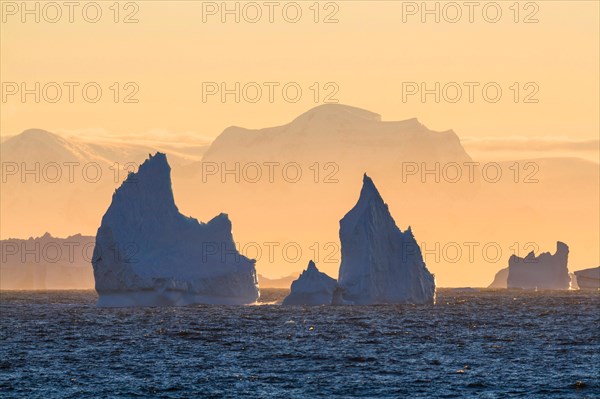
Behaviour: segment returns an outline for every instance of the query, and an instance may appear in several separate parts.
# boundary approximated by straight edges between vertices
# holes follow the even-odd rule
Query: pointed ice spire
[[[312,259],[311,261],[310,259],[307,269],[307,271],[312,272],[318,272],[318,269],[317,269],[315,264]]]
[[[174,198],[172,187],[170,174],[171,170],[167,160],[166,154],[158,152],[154,155],[150,155],[139,167],[137,172],[130,172],[126,180],[120,187],[116,189],[113,195],[113,200],[110,206],[122,208],[125,214],[130,213],[135,209],[146,212],[153,215],[166,212],[173,216],[179,214]]]
[[[364,172],[363,179],[363,184],[361,189],[359,198],[356,204],[343,218],[340,222],[340,224],[352,225],[356,225],[362,217],[370,218],[369,214],[382,212],[387,215],[389,212],[388,208],[376,187],[372,179]],[[388,216],[391,220],[391,215]]]
[[[363,184],[360,195],[359,200],[368,200],[372,198],[376,198],[382,201],[383,200],[372,179],[364,172],[363,179]]]
[[[167,179],[170,185],[170,173],[171,169],[168,163],[167,158],[165,153],[157,152],[155,155],[149,154],[149,156],[139,167],[137,173],[129,173],[128,177],[137,177],[139,178],[150,175],[157,181],[157,173],[160,177],[164,177],[165,173],[167,175]]]
[[[341,262],[338,281],[339,285],[343,291],[341,303],[369,304],[380,303],[433,303],[435,295],[435,282],[433,276],[427,269],[411,229],[404,233],[398,228],[388,208],[371,179],[365,174],[363,178],[363,184],[358,202],[340,221]],[[409,251],[405,248],[415,248]]]

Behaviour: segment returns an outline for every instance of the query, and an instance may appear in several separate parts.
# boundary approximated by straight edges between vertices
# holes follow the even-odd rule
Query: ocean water
[[[90,398],[94,397],[163,398],[236,398],[240,397],[311,398],[600,398],[600,295],[596,292],[549,292],[465,291],[440,289],[434,306],[283,307],[276,304],[287,294],[286,290],[263,290],[263,305],[234,307],[222,306],[196,306],[180,308],[148,308],[100,309],[95,307],[96,295],[94,291],[34,292],[0,292],[0,398]]]

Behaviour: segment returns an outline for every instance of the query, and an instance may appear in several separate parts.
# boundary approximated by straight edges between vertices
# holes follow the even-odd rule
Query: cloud
[[[471,138],[471,137],[460,139],[464,147],[476,150],[519,151],[529,152],[532,151],[551,151],[555,150],[576,151],[599,151],[600,139],[573,139],[566,137],[536,137],[510,136],[508,137],[493,137]]]
[[[191,131],[177,132],[173,132],[162,129],[153,129],[141,132],[125,133],[113,133],[101,128],[92,128],[72,130],[73,129],[62,129],[58,128],[54,132],[66,137],[79,139],[85,142],[98,142],[107,141],[116,143],[120,142],[129,144],[150,145],[166,145],[173,147],[208,146],[213,140],[213,139]]]
[[[477,159],[500,160],[525,158],[560,157],[576,157],[596,162],[600,161],[600,139],[575,139],[567,137],[538,137],[508,136],[506,137],[469,137],[461,139],[461,143],[465,149],[473,158]]]

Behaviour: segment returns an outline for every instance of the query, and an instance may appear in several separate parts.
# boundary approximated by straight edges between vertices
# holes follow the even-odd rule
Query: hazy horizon
[[[53,399],[96,397],[374,399],[459,397],[573,399],[600,397],[600,2],[587,0],[531,1],[391,1],[387,0],[315,1],[24,1],[0,0],[0,396],[4,398]]]
[[[308,259],[314,258],[325,273],[336,278],[339,256],[338,221],[356,199],[359,177],[365,172],[374,175],[401,229],[411,226],[439,285],[449,287],[488,286],[498,270],[506,267],[510,255],[552,251],[556,240],[566,241],[572,248],[570,271],[584,269],[600,262],[597,245],[593,244],[598,236],[596,218],[585,214],[577,215],[564,206],[574,198],[589,204],[591,214],[597,213],[598,189],[587,185],[596,179],[598,162],[579,155],[594,154],[595,141],[510,137],[495,139],[462,140],[454,131],[431,132],[424,123],[413,118],[396,122],[346,105],[325,105],[314,107],[279,125],[256,130],[231,126],[212,142],[200,141],[193,146],[194,134],[171,138],[162,131],[148,137],[127,136],[122,138],[97,133],[81,136],[32,130],[3,143],[3,185],[18,190],[4,195],[1,239],[40,236],[46,232],[61,236],[74,234],[95,235],[111,193],[151,152],[165,152],[173,169],[173,189],[177,206],[185,214],[206,222],[221,212],[228,213],[232,219],[234,239],[250,258],[258,258],[257,271],[266,277],[275,278],[304,270]],[[65,164],[76,160],[79,169],[92,161],[101,165],[102,179],[92,185],[76,168],[73,183],[66,181],[67,168],[62,167],[64,176],[54,184],[40,170],[41,183],[34,182],[35,175],[25,173],[37,162]],[[254,184],[240,168],[235,177],[235,163],[244,167],[271,160],[286,164],[297,162],[305,176],[296,183],[277,172],[272,183],[266,180],[267,168],[261,167],[262,178]],[[67,205],[79,193],[91,187],[94,193],[76,219],[71,216],[73,208]],[[24,202],[24,187],[40,191],[40,200],[53,197],[53,205],[36,205],[34,210]],[[401,144],[412,134],[438,142],[442,152],[431,152],[430,144]],[[375,145],[384,138],[398,141],[379,148],[373,157],[362,147]],[[435,202],[444,197],[454,202],[446,205],[454,214],[445,216]],[[492,232],[477,223],[483,215],[500,227]],[[463,177],[455,184],[451,179],[453,164],[458,164]],[[574,184],[573,172],[581,182],[571,193],[561,192],[565,184]],[[281,250],[285,246],[301,250],[302,256],[291,258]],[[530,220],[516,231],[510,228],[512,220]],[[469,161],[476,163],[472,183],[467,178]],[[331,140],[348,140],[341,137],[364,141],[349,142],[340,147]],[[503,176],[498,182],[489,177],[496,173],[496,164]],[[440,181],[429,171],[438,163]],[[454,226],[460,218],[457,213],[466,211],[462,226]],[[314,197],[314,200],[296,202],[297,195]],[[496,208],[507,209],[496,218],[490,210]],[[309,204],[314,209],[297,212],[297,207]],[[482,175],[483,168],[493,166],[490,176]],[[487,154],[489,158],[471,156],[470,147],[477,155]],[[319,200],[320,194],[330,199],[324,203]],[[124,170],[116,171],[114,161]],[[538,227],[541,222],[546,226],[541,232]],[[63,195],[55,187],[64,187]],[[268,245],[277,243],[275,250]]]

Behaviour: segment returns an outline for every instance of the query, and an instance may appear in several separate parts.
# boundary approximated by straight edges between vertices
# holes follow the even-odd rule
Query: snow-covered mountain
[[[341,290],[341,297],[344,303],[363,304],[406,303],[418,304],[433,303],[435,296],[435,283],[433,275],[427,270],[418,244],[410,228],[404,232],[398,228],[388,209],[372,180],[365,174],[363,178],[363,185],[358,202],[344,217],[340,222],[341,262],[338,281]]]
[[[334,161],[361,169],[367,162],[371,168],[398,165],[398,161],[469,161],[470,158],[461,145],[458,136],[452,131],[436,132],[429,129],[419,122],[416,118],[402,121],[382,121],[380,115],[369,111],[341,104],[325,104],[316,107],[299,116],[286,125],[255,130],[238,127],[227,128],[212,144],[204,156],[203,161],[210,162],[220,162],[234,160],[239,162],[252,161],[271,161],[292,160],[300,163],[321,160]]]
[[[95,285],[99,295],[98,306],[144,306],[185,305],[198,303],[221,304],[246,304],[255,302],[259,295],[254,262],[237,252],[231,231],[232,226],[226,214],[220,214],[205,224],[179,213],[171,188],[170,169],[165,154],[158,153],[142,163],[137,173],[132,173],[116,192],[98,230],[92,262],[94,269]]]
[[[123,140],[92,140],[65,136],[38,129],[29,129],[3,141],[0,147],[0,157],[2,161],[1,202],[0,207],[2,215],[2,237],[25,237],[42,234],[46,231],[51,231],[60,236],[76,231],[91,235],[97,229],[100,219],[113,190],[126,178],[128,172],[137,170],[138,165],[146,159],[149,153],[155,153],[159,148]],[[169,155],[171,161],[180,166],[189,164],[200,158],[173,151]]]
[[[95,162],[101,165],[113,166],[117,162],[121,164],[132,162],[139,164],[147,157],[148,153],[152,153],[158,150],[165,150],[165,144],[160,142],[150,145],[130,140],[122,140],[115,138],[92,138],[68,136],[54,133],[41,129],[34,128],[25,130],[21,133],[3,140],[0,150],[3,162],[24,162],[30,165],[37,162],[43,164],[52,162],[60,164],[67,162],[77,162],[86,163]],[[185,152],[179,152],[174,148],[167,147],[173,165],[185,165],[200,160],[204,150],[198,149],[196,155],[190,155]]]

